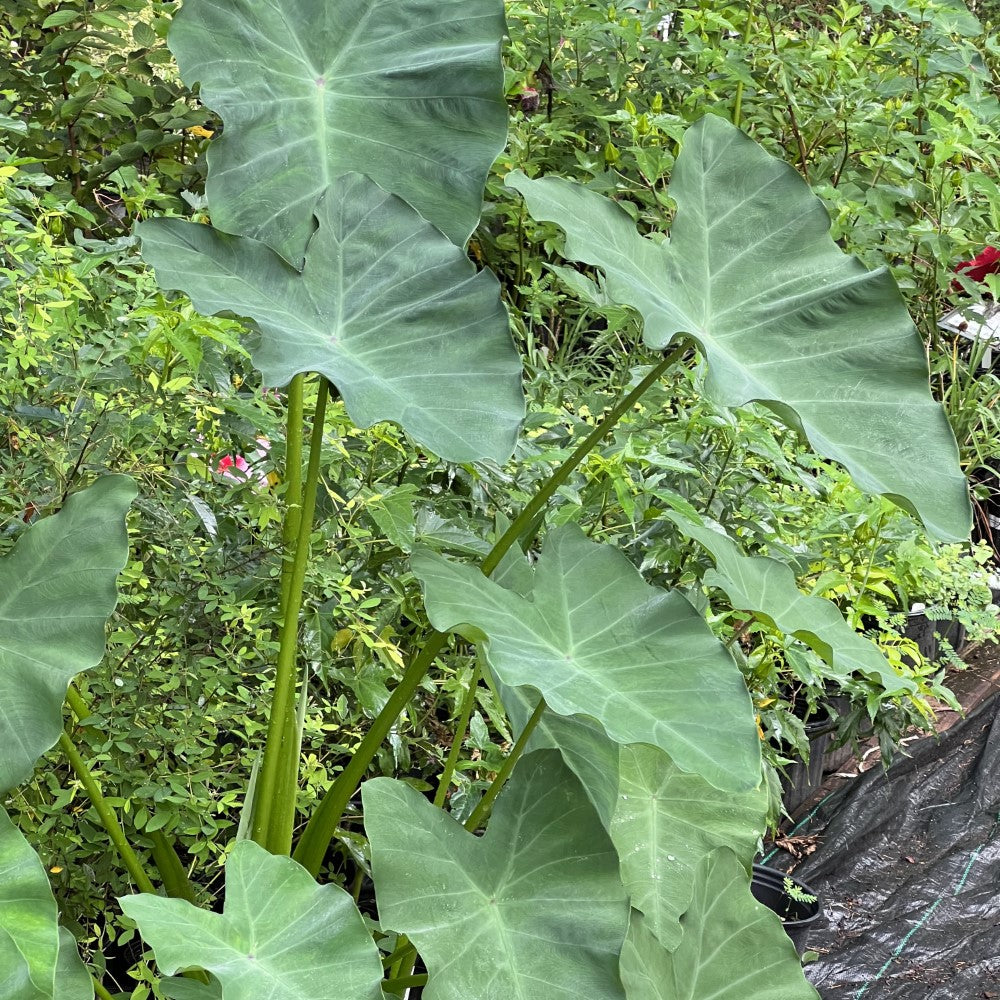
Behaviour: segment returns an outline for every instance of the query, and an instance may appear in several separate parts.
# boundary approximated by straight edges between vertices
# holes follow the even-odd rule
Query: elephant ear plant
[[[252,358],[268,384],[289,384],[280,641],[261,763],[246,814],[248,834],[229,852],[223,912],[201,910],[169,841],[155,837],[151,877],[61,720],[63,698],[79,720],[92,714],[71,679],[100,662],[116,573],[126,560],[124,514],[135,490],[125,477],[106,476],[22,536],[0,573],[0,775],[9,791],[57,741],[91,798],[139,892],[120,900],[157,959],[165,995],[193,1000],[364,1000],[419,987],[428,1000],[623,1000],[797,1000],[815,996],[777,919],[751,899],[748,873],[768,808],[752,706],[737,666],[684,595],[650,587],[622,554],[570,525],[548,530],[530,558],[519,548],[556,490],[612,426],[672,367],[704,356],[704,392],[725,406],[760,400],[870,490],[891,495],[941,538],[965,537],[971,514],[945,415],[930,399],[921,344],[890,278],[846,258],[829,238],[824,210],[797,175],[720,118],[707,117],[689,128],[669,188],[678,209],[669,240],[641,237],[617,205],[563,179],[508,178],[534,216],[566,231],[565,256],[601,269],[607,295],[642,314],[646,345],[663,353],[519,512],[477,567],[417,549],[411,558],[435,629],[412,654],[396,689],[295,840],[302,691],[298,642],[327,398],[335,390],[358,425],[393,419],[426,450],[454,463],[509,459],[523,413],[519,368],[496,278],[471,265],[462,247],[476,224],[486,173],[505,140],[501,0],[232,3],[186,0],[169,36],[184,78],[226,122],[208,157],[211,227],[170,219],[141,224],[142,249],[164,288],[183,289],[203,312],[234,312],[250,322]],[[443,808],[473,702],[469,693],[433,803],[396,779],[363,780],[375,755],[454,631],[476,643],[519,736],[496,780],[462,828]],[[109,993],[89,977],[58,917],[40,862],[8,820],[0,824],[0,997],[74,999]],[[843,667],[892,680],[890,667],[823,604],[810,604],[778,566],[749,557],[707,525],[680,523],[718,562],[712,580]],[[360,787],[378,909],[374,933],[344,889],[316,881],[342,816]]]

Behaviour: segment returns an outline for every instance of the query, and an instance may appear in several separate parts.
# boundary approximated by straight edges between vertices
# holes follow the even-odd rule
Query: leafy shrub
[[[129,276],[143,296],[121,312],[123,333],[102,339],[103,309],[121,306],[118,272],[137,266],[122,244],[102,262],[21,226],[40,286],[17,322],[44,328],[42,312],[74,306],[70,324],[39,353],[21,332],[9,357],[16,390],[72,426],[79,398],[92,419],[74,467],[56,434],[35,432],[24,455],[45,510],[59,506],[77,477],[126,463],[145,487],[131,520],[146,536],[127,559],[120,526],[132,486],[105,476],[48,519],[17,503],[7,523],[20,538],[7,563],[30,576],[33,548],[89,516],[104,558],[80,572],[105,596],[122,562],[123,603],[113,623],[111,671],[82,680],[67,695],[77,722],[57,739],[91,801],[77,835],[92,845],[98,815],[141,894],[122,901],[166,974],[201,965],[231,987],[234,967],[202,947],[212,934],[250,977],[279,976],[297,996],[316,988],[313,948],[324,952],[327,976],[358,975],[357,992],[399,991],[427,980],[457,995],[498,978],[497,996],[547,979],[558,959],[569,996],[579,956],[527,950],[501,961],[494,925],[530,941],[591,927],[597,996],[646,995],[644,981],[680,979],[686,996],[737,966],[778,984],[782,996],[811,996],[787,942],[749,903],[746,869],[765,821],[767,793],[753,711],[739,669],[705,623],[706,592],[727,594],[718,629],[731,641],[765,638],[806,669],[821,662],[867,690],[866,707],[926,698],[919,670],[904,671],[848,627],[834,605],[801,592],[789,567],[759,554],[779,507],[815,473],[770,417],[739,409],[759,397],[873,490],[901,497],[943,537],[962,537],[968,516],[948,426],[928,396],[918,347],[890,280],[844,259],[826,237],[824,213],[784,167],[713,116],[686,130],[665,191],[666,160],[628,217],[593,189],[623,195],[627,169],[609,131],[600,169],[583,169],[592,189],[512,173],[508,193],[478,234],[472,256],[502,255],[507,301],[547,292],[522,329],[538,340],[531,386],[538,398],[512,468],[521,405],[498,284],[464,258],[488,164],[500,143],[499,5],[482,0],[480,21],[461,15],[469,43],[452,53],[455,19],[428,50],[459,62],[430,64],[424,128],[398,130],[399,23],[377,23],[359,51],[344,30],[313,72],[279,48],[250,74],[219,72],[220,57],[242,43],[210,5],[188,0],[174,33],[187,78],[222,115],[253,105],[269,115],[254,157],[304,166],[291,191],[267,169],[251,177],[252,196],[225,183],[260,121],[231,121],[209,155],[210,226],[167,218],[139,230],[161,285],[185,287],[202,313],[252,315],[249,363],[231,320],[201,320],[184,299],[161,299],[144,271]],[[329,138],[326,118],[281,113],[259,87],[322,92],[345,65],[378,86],[379,153]],[[580,81],[611,40],[620,53],[612,83],[624,94],[647,48],[647,20],[609,12],[604,22],[591,11],[573,45]],[[34,881],[31,898],[47,930],[37,967],[82,973],[27,842],[3,825],[3,843]],[[864,397],[877,415],[907,400],[938,464],[918,478],[895,427],[860,406],[857,372],[876,373]],[[700,9],[681,20],[697,66],[719,64],[713,37],[739,25]],[[290,29],[301,49],[315,46],[319,25],[249,5],[239,13],[266,40]],[[36,779],[19,808],[26,825],[72,803],[75,787]],[[52,741],[23,726],[3,757],[10,789]],[[442,889],[416,883],[418,867],[459,888],[444,927],[421,907]],[[559,367],[582,356],[614,386],[560,387]],[[161,981],[140,964],[141,990],[214,997],[215,985]],[[826,344],[852,338],[844,386],[826,386]],[[902,363],[902,375],[856,333],[874,315]],[[336,881],[362,901],[372,874],[379,900],[374,936]],[[779,187],[777,203],[758,203],[731,182],[735,171]],[[691,102],[729,108],[725,74],[692,90]],[[454,914],[488,929],[478,950],[455,946]],[[672,593],[648,585],[607,538],[629,547]],[[637,331],[641,313],[644,344],[597,363],[598,350]],[[719,907],[740,931],[712,960]],[[446,149],[459,131],[463,159],[427,168],[428,150]],[[607,119],[650,134],[631,98]],[[83,930],[97,948],[132,935],[109,924]],[[588,299],[560,328],[565,293],[543,273]],[[470,839],[440,811],[450,797],[451,813],[473,831],[494,811],[485,837]],[[463,888],[482,867],[494,869],[493,895]],[[774,219],[791,205],[806,223],[789,238]],[[742,242],[708,210],[750,220]],[[517,211],[517,240],[506,247],[496,219]],[[425,48],[402,54],[415,80],[427,69]],[[472,316],[481,339],[472,360],[460,350]],[[743,314],[749,300],[774,306],[767,325]],[[550,889],[579,903],[570,915],[549,908]],[[361,835],[356,790],[369,773],[401,773],[365,784]],[[111,809],[126,816],[141,856],[133,855]],[[87,852],[64,837],[71,878]],[[879,435],[879,449],[854,448],[859,426]],[[72,887],[84,921],[94,900],[78,880]],[[228,881],[224,922],[216,913],[222,860]],[[584,897],[574,850],[592,854]],[[790,274],[809,308],[786,307]],[[756,252],[755,266],[721,277],[729,263]],[[16,663],[23,660],[24,622],[14,617]],[[78,359],[95,339],[102,349],[89,370]],[[396,429],[355,427],[393,418],[419,445]],[[453,630],[464,640],[432,670]],[[288,390],[265,393],[251,369]],[[167,896],[152,891],[148,851]],[[359,13],[330,8],[335,28]],[[771,631],[735,624],[742,610]],[[151,778],[135,781],[135,764],[145,756]],[[736,70],[735,104],[751,95]],[[698,844],[680,826],[711,831]],[[231,846],[237,806],[245,824]],[[470,130],[469,91],[480,104]],[[258,772],[250,747],[265,744]],[[653,155],[633,154],[652,173]]]
[[[39,165],[54,186],[53,193],[71,208],[73,225],[107,234],[127,225],[149,205],[155,210],[181,206],[180,191],[199,185],[194,161],[202,145],[206,117],[178,81],[163,39],[177,3],[154,0],[113,0],[97,8],[84,0],[71,0],[51,10],[29,0],[5,0],[0,7],[0,46],[6,54],[0,66],[0,142]]]

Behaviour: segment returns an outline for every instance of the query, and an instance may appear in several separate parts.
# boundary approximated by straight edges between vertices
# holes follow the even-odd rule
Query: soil
[[[966,714],[970,713],[992,694],[1000,690],[1000,645],[992,643],[981,643],[967,646],[959,652],[968,669],[949,672],[947,682]],[[938,711],[937,733],[944,732],[961,717],[955,712],[942,704]]]

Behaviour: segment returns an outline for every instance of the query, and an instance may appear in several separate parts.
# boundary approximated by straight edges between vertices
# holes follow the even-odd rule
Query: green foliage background
[[[559,228],[532,220],[503,180],[511,170],[573,177],[618,200],[646,231],[662,231],[675,210],[666,186],[684,127],[707,110],[734,119],[769,151],[794,164],[828,205],[835,238],[870,267],[887,262],[929,347],[936,393],[948,406],[967,472],[980,482],[979,533],[985,540],[1000,448],[994,413],[1000,383],[936,327],[956,299],[951,268],[999,237],[997,55],[988,7],[981,27],[935,2],[785,5],[699,3],[605,6],[568,0],[511,0],[505,87],[512,115],[510,142],[490,173],[485,215],[469,246],[470,257],[496,270],[528,368],[529,415],[515,466],[447,465],[416,449],[393,425],[357,430],[337,403],[329,418],[306,618],[314,699],[307,705],[302,800],[312,800],[341,768],[401,673],[401,649],[427,622],[406,558],[417,542],[447,554],[482,552],[481,538],[517,508],[646,362],[633,313],[609,302],[592,269],[565,267]],[[0,553],[23,529],[107,469],[135,476],[142,496],[130,516],[131,550],[103,669],[89,674],[85,692],[96,714],[81,727],[81,742],[143,850],[158,830],[174,839],[207,904],[221,894],[223,849],[235,831],[276,642],[275,600],[284,485],[273,472],[284,447],[275,390],[254,375],[237,321],[199,316],[183,295],[162,293],[136,253],[132,224],[165,212],[203,221],[204,145],[219,124],[179,82],[162,41],[177,4],[140,0],[0,1],[0,150]],[[875,733],[886,756],[910,727],[930,725],[930,699],[949,700],[943,663],[926,662],[900,634],[912,598],[940,607],[988,638],[996,624],[986,577],[987,548],[933,547],[897,507],[857,492],[842,471],[808,453],[762,408],[722,411],[694,391],[698,373],[681,367],[625,419],[556,495],[549,523],[583,523],[594,540],[615,540],[652,584],[693,586],[709,559],[664,515],[690,511],[718,522],[752,551],[788,562],[805,590],[831,599],[917,683],[916,696],[891,697],[869,678],[834,679],[820,657],[761,618],[731,609],[719,593],[691,592],[740,656],[772,765],[809,752],[803,723],[837,693],[852,699],[837,734],[845,741]],[[17,824],[40,846],[70,928],[97,969],[111,956],[109,983],[140,1000],[157,992],[134,930],[108,903],[129,891],[94,813],[57,753],[6,804]],[[459,644],[440,680],[425,683],[378,759],[378,770],[427,791],[442,764],[474,665],[469,648]],[[451,800],[452,814],[464,820],[500,764],[511,734],[495,691],[479,686]],[[346,823],[326,872],[364,900],[369,862],[358,824]]]

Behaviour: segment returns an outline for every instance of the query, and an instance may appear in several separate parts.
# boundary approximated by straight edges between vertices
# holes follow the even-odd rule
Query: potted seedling
[[[919,547],[909,540],[900,544],[896,557],[901,601],[907,610],[902,633],[915,642],[926,660],[953,659],[967,640],[980,641],[994,637],[998,627],[997,612],[990,581],[993,552],[985,543],[977,542],[969,546],[944,544],[935,552]]]
[[[818,894],[806,884],[777,869],[754,863],[751,890],[755,899],[777,914],[781,920],[782,926],[799,952],[803,952],[807,935],[818,924],[822,909]]]

